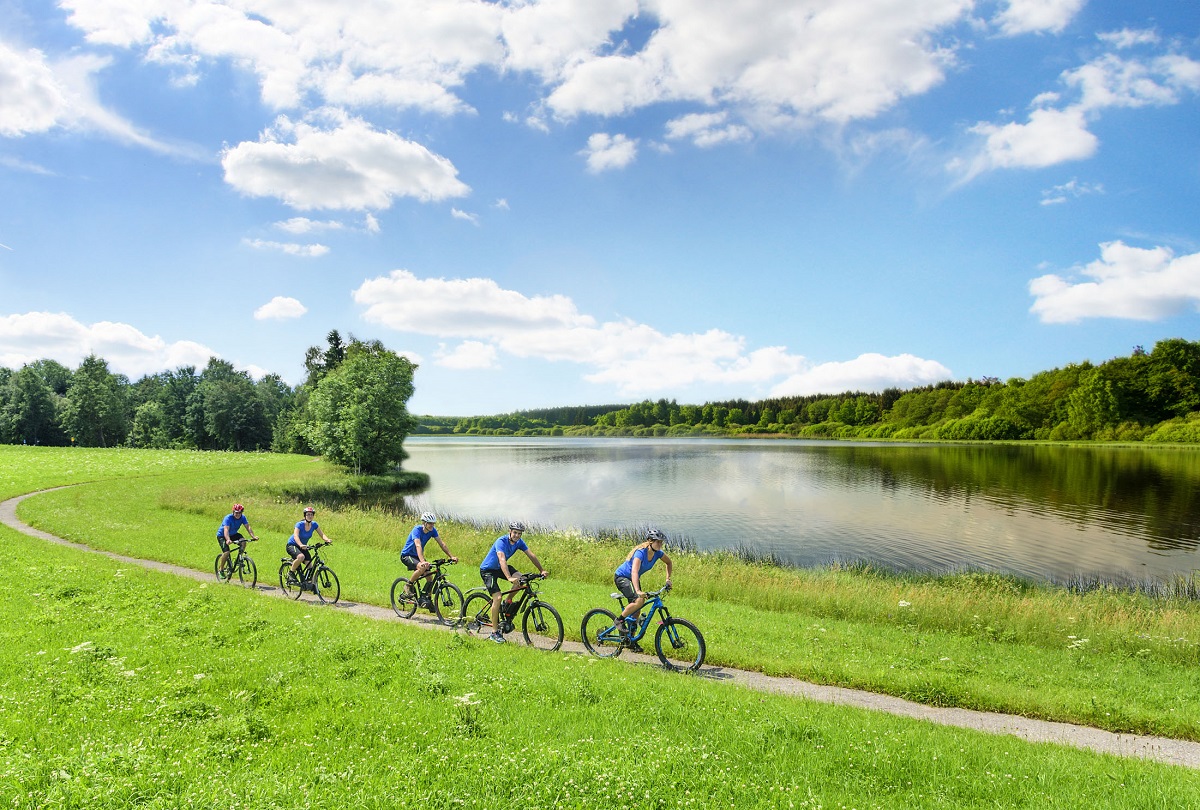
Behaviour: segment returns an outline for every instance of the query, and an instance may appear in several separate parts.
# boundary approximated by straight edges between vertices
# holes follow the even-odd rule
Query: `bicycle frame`
[[[636,626],[637,630],[636,634],[631,632],[629,637],[635,642],[639,641],[645,636],[656,613],[661,612],[662,616],[660,622],[670,618],[670,614],[661,595],[669,589],[665,586],[654,592],[647,592],[648,602],[644,604],[641,610],[644,614],[641,620]],[[623,595],[618,600],[622,612],[627,605],[627,601]],[[615,624],[613,629],[617,630]]]
[[[306,563],[302,564],[300,571],[300,578],[302,582],[311,582],[313,574],[319,566],[324,565],[318,550],[329,543],[322,542],[313,544],[308,547],[311,552],[311,559]]]

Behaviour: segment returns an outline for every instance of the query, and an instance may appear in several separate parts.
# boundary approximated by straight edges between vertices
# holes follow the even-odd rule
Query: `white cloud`
[[[642,396],[700,383],[745,386],[768,385],[782,379],[800,381],[807,372],[842,386],[833,392],[863,387],[883,379],[882,387],[919,380],[922,385],[928,377],[947,379],[950,373],[939,364],[906,355],[870,364],[863,358],[845,366],[848,370],[839,377],[827,372],[840,366],[833,363],[813,370],[803,357],[789,353],[783,346],[747,350],[746,338],[715,329],[699,333],[664,333],[650,326],[625,319],[604,322],[580,312],[572,300],[562,295],[530,296],[501,288],[493,279],[422,279],[403,269],[386,276],[365,281],[353,294],[354,301],[365,308],[363,318],[395,330],[463,341],[454,351],[440,350],[439,364],[455,368],[494,367],[501,352],[517,357],[580,364],[585,381],[614,386],[622,396]]]
[[[274,227],[287,232],[298,235],[307,233],[340,230],[345,228],[344,224],[335,220],[318,221],[302,217],[295,217],[274,223]]]
[[[282,115],[256,142],[244,142],[223,152],[222,159],[226,181],[246,195],[276,197],[295,209],[387,209],[395,197],[408,196],[424,201],[464,196],[470,189],[457,178],[457,171],[449,160],[395,134],[377,130],[362,119],[347,117],[329,109],[318,115],[332,126],[324,129],[307,122],[294,122]]]
[[[89,325],[83,324],[65,313],[31,312],[0,317],[0,366],[13,368],[41,359],[53,359],[73,369],[88,355],[94,353],[107,361],[111,371],[136,379],[144,375],[188,365],[203,366],[215,352],[200,344],[190,341],[168,343],[158,336],[149,337],[127,323],[99,322]]]
[[[1007,6],[994,20],[1004,34],[1011,35],[1038,32],[1058,33],[1063,30],[1083,6],[1087,0],[1008,0]]]
[[[451,208],[451,215],[453,218],[468,222],[474,225],[478,226],[479,222],[479,218],[477,214],[468,213],[456,208]]]
[[[32,50],[20,52],[0,41],[0,136],[15,137],[31,133],[48,131],[70,117],[67,93],[40,51]]]
[[[301,302],[294,298],[282,296],[276,296],[267,303],[254,310],[253,317],[258,320],[276,320],[293,319],[303,316],[308,310]]]
[[[637,151],[637,141],[622,134],[612,135],[605,133],[595,133],[589,137],[586,149],[579,152],[586,157],[588,169],[590,173],[599,173],[607,170],[624,168],[635,160]]]
[[[849,391],[878,392],[888,388],[909,388],[931,384],[952,378],[950,370],[936,361],[924,359],[908,354],[887,357],[877,353],[866,353],[851,361],[823,363],[804,370],[781,382],[772,389],[772,396],[801,396],[824,393],[839,393]]]
[[[1101,258],[1077,270],[1078,274],[1092,281],[1074,281],[1052,273],[1030,280],[1029,289],[1035,300],[1030,310],[1044,323],[1073,323],[1084,319],[1101,317],[1151,321],[1176,315],[1191,307],[1200,309],[1200,252],[1177,257],[1166,247],[1145,249],[1128,246],[1119,241],[1100,244]]]
[[[698,147],[709,147],[731,142],[743,142],[751,139],[752,133],[748,127],[738,124],[727,123],[729,115],[724,112],[685,115],[668,122],[666,126],[666,138],[670,140],[689,139]]]
[[[293,243],[284,243],[259,239],[243,239],[243,243],[250,247],[260,250],[274,250],[301,257],[315,258],[331,252],[328,246],[318,243],[305,244]]]
[[[1104,194],[1103,184],[1082,183],[1074,178],[1064,184],[1057,185],[1042,192],[1041,205],[1045,206],[1061,204],[1066,202],[1071,198],[1077,198],[1094,194]]]
[[[1062,84],[1072,92],[1073,101],[1058,108],[1052,106],[1063,101],[1063,95],[1057,92],[1041,93],[1034,100],[1034,107],[1026,122],[999,125],[981,121],[969,130],[984,137],[984,142],[973,157],[954,159],[946,168],[968,180],[987,170],[1002,168],[1041,168],[1068,161],[1088,158],[1095,154],[1100,141],[1089,129],[1089,124],[1110,108],[1136,108],[1150,105],[1165,106],[1181,103],[1185,94],[1200,91],[1200,62],[1175,53],[1147,59],[1128,59],[1112,54],[1105,54],[1061,75]]]
[[[497,351],[495,346],[478,341],[468,340],[460,343],[451,350],[447,351],[444,344],[439,344],[439,349],[435,356],[437,365],[456,370],[477,370],[498,368]]]
[[[1130,29],[1126,28],[1112,32],[1104,32],[1097,34],[1098,39],[1109,44],[1118,49],[1124,49],[1142,45],[1157,44],[1160,40],[1159,36],[1153,29]]]

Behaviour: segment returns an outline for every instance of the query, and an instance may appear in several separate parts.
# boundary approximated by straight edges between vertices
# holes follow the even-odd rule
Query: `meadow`
[[[304,601],[295,603],[228,586],[189,581],[42,542],[0,527],[7,548],[0,569],[9,585],[0,648],[0,806],[11,807],[549,807],[949,807],[1186,806],[1200,786],[1196,771],[947,728],[880,714],[747,691],[718,681],[570,654],[547,654],[394,622],[374,621]],[[999,578],[903,579],[861,571],[794,571],[738,562],[732,555],[678,555],[673,611],[697,622],[709,640],[709,662],[895,693],[944,705],[982,707],[1197,739],[1196,607],[1119,593],[1068,594]],[[73,482],[89,482],[26,500],[18,514],[37,527],[92,546],[211,571],[217,524],[236,498],[265,542],[250,547],[269,581],[304,492],[340,475],[317,461],[290,456],[0,448],[0,497]],[[411,520],[382,509],[328,508],[318,503],[318,520],[337,541],[326,557],[342,578],[344,599],[384,605]],[[607,601],[611,571],[626,547],[560,533],[529,538],[553,575],[542,591],[562,612],[570,636],[586,608]],[[464,564],[450,570],[462,586],[476,585],[475,567],[496,529],[447,524],[439,527]]]

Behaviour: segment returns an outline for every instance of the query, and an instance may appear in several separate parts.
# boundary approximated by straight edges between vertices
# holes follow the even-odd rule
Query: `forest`
[[[685,404],[663,399],[624,405],[547,409],[502,415],[461,418],[418,417],[417,434],[445,435],[684,436],[779,436],[806,438],[926,440],[999,440],[1200,442],[1200,342],[1168,338],[1148,352],[1138,345],[1128,357],[1117,357],[1097,365],[1085,361],[1022,378],[946,381],[920,388],[791,397]]]
[[[376,342],[344,341],[334,329],[323,347],[311,346],[305,354],[306,379],[294,388],[273,373],[256,380],[215,357],[201,370],[188,366],[131,380],[112,372],[104,359],[92,354],[73,370],[46,358],[15,369],[0,367],[0,443],[317,453],[358,472],[379,472],[398,465],[405,456],[401,444],[407,435],[704,436],[773,436],[809,438],[925,440],[1012,440],[1166,442],[1200,443],[1200,342],[1172,338],[1096,365],[1086,361],[1022,378],[949,381],[912,389],[684,404],[664,399],[627,404],[549,408],[491,416],[461,417],[418,416],[407,413],[415,366]]]

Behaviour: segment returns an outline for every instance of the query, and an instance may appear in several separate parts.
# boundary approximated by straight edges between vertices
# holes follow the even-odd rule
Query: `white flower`
[[[906,608],[911,606],[911,603],[905,600],[900,600],[897,605],[902,608]]]

